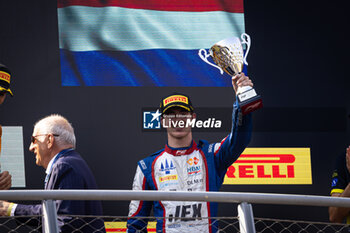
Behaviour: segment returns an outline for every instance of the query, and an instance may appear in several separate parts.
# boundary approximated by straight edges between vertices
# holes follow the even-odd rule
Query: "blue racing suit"
[[[138,164],[133,184],[133,190],[188,191],[218,191],[223,183],[224,177],[228,168],[242,153],[250,141],[252,127],[250,114],[244,116],[243,117],[236,101],[233,107],[232,121],[232,128],[230,134],[218,143],[209,143],[200,139],[198,145],[193,141],[190,147],[184,148],[172,148],[167,145],[161,150],[138,162]],[[134,200],[130,202],[129,211],[129,217],[127,223],[128,232],[147,232],[147,219],[140,219],[139,217],[149,216],[152,208],[155,217],[158,217],[156,226],[157,232],[165,232],[169,233],[178,232],[217,232],[217,222],[210,219],[217,216],[217,203],[185,201],[138,201]]]

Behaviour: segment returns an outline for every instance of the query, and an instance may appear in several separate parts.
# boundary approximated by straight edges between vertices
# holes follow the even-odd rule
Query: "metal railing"
[[[45,232],[55,233],[58,232],[57,215],[56,206],[54,200],[91,200],[114,201],[126,201],[135,200],[154,201],[158,200],[175,201],[194,201],[205,202],[238,203],[238,211],[239,229],[241,233],[255,233],[257,224],[264,220],[262,219],[254,218],[252,204],[267,204],[290,205],[315,206],[321,206],[326,207],[330,206],[339,207],[350,207],[350,198],[317,196],[315,195],[301,195],[279,194],[255,193],[231,192],[181,192],[147,191],[112,190],[10,190],[6,191],[0,191],[0,200],[43,200],[43,215]],[[333,232],[342,232],[343,229],[348,229],[346,224],[334,224],[335,226],[339,225],[341,230]],[[286,222],[285,220],[278,220],[280,225]],[[266,223],[272,219],[265,219]],[[273,224],[277,223],[275,219]],[[316,232],[323,232],[322,230]]]

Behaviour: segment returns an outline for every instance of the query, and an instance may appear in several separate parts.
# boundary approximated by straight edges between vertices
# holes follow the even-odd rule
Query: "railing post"
[[[44,220],[43,225],[43,229],[45,233],[57,233],[59,232],[57,220],[57,213],[55,201],[51,200],[43,200],[43,204],[42,202],[43,208],[43,218]]]
[[[254,221],[254,217],[251,204],[244,202],[243,202],[238,205],[238,215],[240,227],[240,232],[243,233],[256,233]]]

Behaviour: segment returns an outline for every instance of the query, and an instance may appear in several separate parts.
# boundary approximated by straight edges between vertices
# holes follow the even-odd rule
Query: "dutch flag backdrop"
[[[59,43],[62,81],[62,86],[231,86],[230,78],[227,74],[221,75],[219,70],[203,62],[198,55],[198,50],[202,48],[208,49],[217,42],[223,39],[234,36],[240,37],[245,31],[244,19],[243,0],[104,0],[58,0]]]

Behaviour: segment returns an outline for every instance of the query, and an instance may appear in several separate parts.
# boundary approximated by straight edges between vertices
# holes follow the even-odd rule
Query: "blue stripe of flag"
[[[179,50],[163,49],[132,51],[93,51],[75,52],[62,49],[60,51],[62,83],[63,86],[175,86],[183,86],[187,87],[194,86],[231,86],[231,77],[227,74],[221,75],[218,69],[208,65],[199,58],[198,54],[198,50]]]

